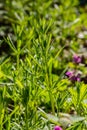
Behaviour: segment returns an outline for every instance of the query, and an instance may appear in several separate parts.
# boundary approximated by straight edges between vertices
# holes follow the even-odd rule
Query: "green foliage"
[[[0,130],[52,130],[54,127],[54,125],[59,125],[65,130],[87,130],[87,85],[83,81],[85,80],[87,72],[86,71],[86,54],[84,51],[86,47],[86,38],[87,33],[86,28],[87,28],[86,11],[86,7],[82,8],[78,6],[78,0],[73,1],[65,0],[47,0],[49,1],[43,0],[44,1],[38,0],[34,1],[30,0],[18,1],[20,0],[6,0],[4,1],[0,1],[0,6],[1,8],[0,13],[1,17],[0,22],[1,26],[0,27]],[[65,73],[69,68],[74,69],[79,69],[83,75],[82,76],[82,82],[71,82],[66,78]],[[83,63],[76,67],[72,62],[72,55],[76,53],[84,55]]]

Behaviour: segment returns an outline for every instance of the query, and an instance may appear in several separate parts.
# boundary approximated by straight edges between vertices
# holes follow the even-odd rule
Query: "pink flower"
[[[75,74],[75,71],[67,71],[66,74],[67,77],[73,82],[77,81],[80,82],[80,78],[82,76],[78,73],[79,74]]]
[[[83,58],[77,55],[74,55],[73,58],[73,62],[77,64],[81,63],[82,59]]]
[[[71,77],[72,77],[74,72],[72,71],[67,71],[66,74],[66,76]]]
[[[54,129],[55,130],[64,130],[59,126],[55,126]]]

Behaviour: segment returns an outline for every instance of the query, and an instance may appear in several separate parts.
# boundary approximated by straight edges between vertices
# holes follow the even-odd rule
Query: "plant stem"
[[[55,111],[54,104],[54,100],[52,94],[52,92],[50,92],[50,98],[52,110],[53,115],[55,115]]]
[[[26,103],[26,130],[28,130],[28,116],[27,118],[28,112],[28,108]]]
[[[19,68],[19,54],[17,54],[17,71]]]

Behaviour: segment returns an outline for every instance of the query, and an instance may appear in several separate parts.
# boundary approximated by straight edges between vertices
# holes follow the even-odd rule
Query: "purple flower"
[[[80,81],[80,77],[73,75],[73,76],[69,78],[72,82],[78,81],[79,82]]]
[[[77,81],[80,82],[81,81],[80,78],[77,77]]]
[[[74,74],[71,78],[70,76],[69,78],[72,82],[77,81],[77,78]]]
[[[81,63],[82,59],[83,58],[77,55],[74,55],[73,58],[73,62],[77,64]]]
[[[74,72],[72,71],[67,71],[66,74],[66,76],[71,77],[72,76]]]
[[[68,71],[67,70],[66,75],[72,82],[78,81],[79,82],[80,81],[80,77],[81,75],[80,74],[76,74],[75,71]]]
[[[79,83],[81,75],[82,74],[77,74],[76,77],[76,81],[78,81]]]
[[[54,129],[55,130],[61,130],[63,129],[59,126],[55,126]]]

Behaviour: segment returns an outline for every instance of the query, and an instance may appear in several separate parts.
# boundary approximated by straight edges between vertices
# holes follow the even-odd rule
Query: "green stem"
[[[54,100],[52,95],[52,91],[50,94],[50,98],[52,110],[53,115],[55,115],[55,111],[54,104]]]
[[[28,108],[26,103],[26,130],[28,130],[28,116],[27,118],[28,112]]]
[[[19,68],[19,54],[17,54],[17,71]]]
[[[51,104],[52,112],[54,116],[55,114],[55,108],[54,105],[55,107],[54,103],[54,99],[52,94],[51,85],[52,84],[49,84],[50,81],[48,77],[48,73],[47,76],[47,83],[49,95]]]

